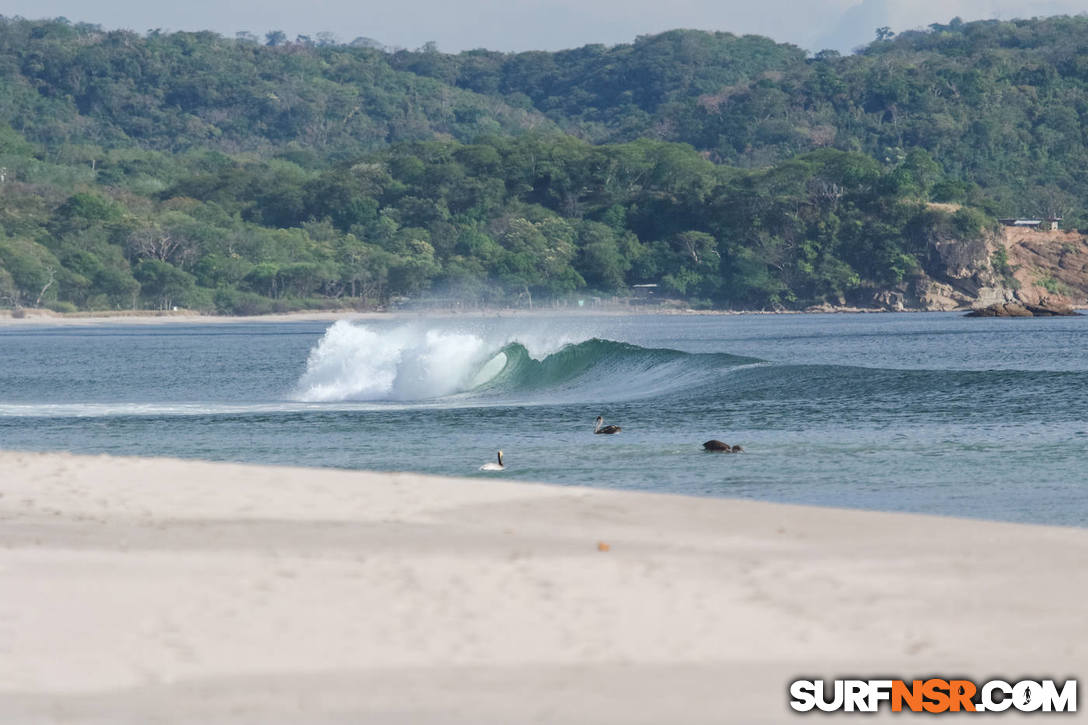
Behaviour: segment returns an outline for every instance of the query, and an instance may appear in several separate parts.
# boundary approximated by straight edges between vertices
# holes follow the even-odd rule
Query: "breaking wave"
[[[550,403],[571,400],[621,400],[649,397],[697,385],[721,375],[722,371],[760,361],[726,354],[698,354],[666,349],[651,349],[599,338],[554,341],[490,340],[475,334],[406,326],[379,330],[343,321],[333,324],[311,352],[293,397],[302,402],[468,400],[473,399],[533,402],[538,396]]]

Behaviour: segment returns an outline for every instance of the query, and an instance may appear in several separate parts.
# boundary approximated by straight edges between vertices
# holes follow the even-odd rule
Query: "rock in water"
[[[1050,303],[1044,304],[1024,304],[1025,308],[1035,316],[1075,316],[1079,314],[1069,305]]]
[[[1046,303],[1034,304],[1014,302],[998,303],[972,310],[965,315],[969,317],[1029,317],[1052,316],[1074,316],[1079,314],[1069,305],[1057,303]]]

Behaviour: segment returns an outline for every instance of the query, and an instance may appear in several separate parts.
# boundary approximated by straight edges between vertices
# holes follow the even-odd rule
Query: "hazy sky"
[[[554,50],[596,42],[610,44],[627,42],[640,35],[681,27],[766,35],[813,50],[830,47],[846,50],[871,40],[876,26],[887,25],[898,31],[946,21],[957,15],[966,20],[1088,12],[1088,0],[459,0],[185,0],[170,3],[141,0],[0,0],[0,15],[34,18],[62,16],[111,28],[181,30],[209,29],[230,36],[242,29],[261,35],[270,30],[283,30],[289,37],[331,31],[343,42],[363,35],[393,46],[415,48],[432,39],[447,53],[480,46],[503,51],[535,49]]]

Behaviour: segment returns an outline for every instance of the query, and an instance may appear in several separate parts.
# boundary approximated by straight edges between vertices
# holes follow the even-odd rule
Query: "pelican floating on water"
[[[712,452],[731,453],[738,453],[743,452],[743,448],[738,445],[731,446],[727,443],[715,439],[704,442],[703,446],[704,450]]]
[[[503,461],[503,454],[500,449],[497,454],[497,463],[493,462],[488,462],[480,467],[480,471],[502,471],[505,467]]]
[[[599,415],[596,419],[596,423],[594,431],[595,434],[607,434],[607,435],[619,433],[623,429],[619,426],[614,425],[602,426],[603,422],[603,417]]]

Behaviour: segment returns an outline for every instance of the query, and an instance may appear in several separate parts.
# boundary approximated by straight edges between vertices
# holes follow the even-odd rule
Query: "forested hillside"
[[[1088,156],[1082,118],[1088,107],[1088,18],[1054,18],[1037,21],[958,23],[877,42],[858,55],[816,54],[756,37],[677,30],[616,47],[593,46],[556,53],[441,53],[433,48],[397,52],[270,34],[267,44],[204,33],[136,34],[59,21],[0,20],[0,306],[107,309],[186,307],[230,313],[332,306],[382,306],[398,298],[457,298],[471,304],[524,305],[581,296],[625,294],[631,284],[657,283],[661,294],[697,305],[746,308],[869,303],[883,293],[906,290],[941,263],[937,250],[953,239],[969,243],[987,236],[998,215],[1055,214],[1082,223]]]
[[[691,144],[716,162],[749,168],[766,166],[824,146],[865,153],[885,164],[899,163],[911,149],[925,150],[954,182],[937,190],[938,201],[962,201],[975,184],[983,188],[987,200],[1007,214],[1041,213],[1042,208],[1079,214],[1088,168],[1088,153],[1082,120],[1088,108],[1088,17],[1057,17],[1033,21],[951,23],[873,43],[860,54],[845,57],[828,50],[808,59],[798,48],[755,37],[674,31],[613,48],[594,46],[554,54],[526,53],[511,55],[473,51],[454,56],[402,52],[391,57],[393,65],[481,93],[526,94],[535,108],[565,130],[593,142],[627,141],[643,136]]]

